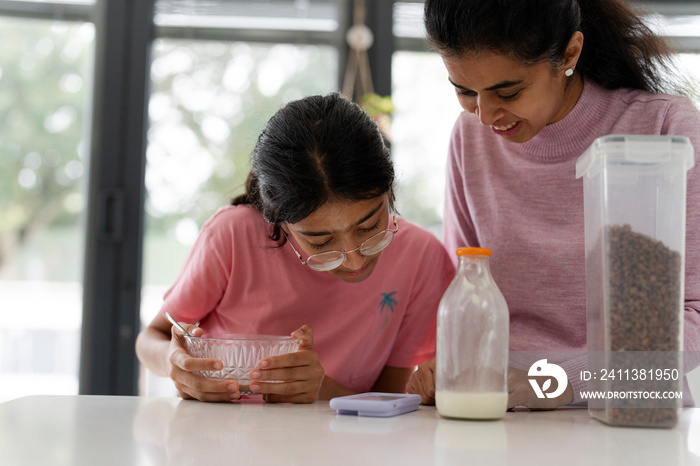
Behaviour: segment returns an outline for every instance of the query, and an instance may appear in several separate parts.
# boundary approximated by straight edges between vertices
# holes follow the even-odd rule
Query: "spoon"
[[[192,335],[184,328],[167,312],[165,312],[165,315],[170,322],[174,325],[187,336],[191,337],[195,337]]]

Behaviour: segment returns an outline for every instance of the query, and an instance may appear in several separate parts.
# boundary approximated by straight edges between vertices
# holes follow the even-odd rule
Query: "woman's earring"
[[[568,68],[567,70],[566,68],[565,74],[567,77],[571,77],[573,75],[574,71],[572,68]]]

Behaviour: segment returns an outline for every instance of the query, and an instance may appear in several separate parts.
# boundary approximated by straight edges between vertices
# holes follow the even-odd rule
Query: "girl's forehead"
[[[294,229],[300,232],[339,232],[346,231],[376,216],[375,214],[381,211],[387,200],[387,196],[384,195],[374,198],[356,201],[330,201],[324,204],[311,214],[302,220],[293,224]]]

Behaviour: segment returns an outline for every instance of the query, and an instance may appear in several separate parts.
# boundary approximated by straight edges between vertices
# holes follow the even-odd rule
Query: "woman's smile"
[[[508,137],[512,137],[516,135],[520,129],[522,125],[522,121],[518,121],[510,123],[503,125],[492,125],[492,129],[494,133],[498,134],[499,136]]]

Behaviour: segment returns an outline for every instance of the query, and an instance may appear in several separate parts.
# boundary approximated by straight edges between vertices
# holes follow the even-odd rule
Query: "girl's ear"
[[[577,63],[582,51],[584,39],[583,35],[580,31],[576,31],[572,36],[567,46],[565,54],[564,61],[562,69],[566,70],[570,68],[575,70]]]

